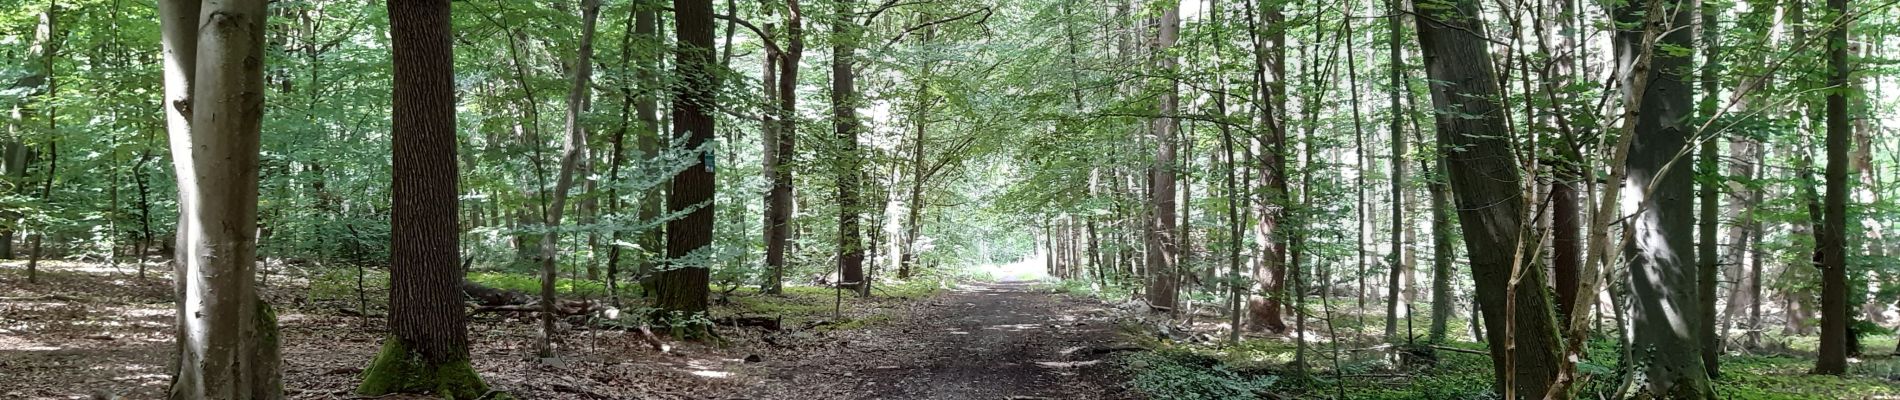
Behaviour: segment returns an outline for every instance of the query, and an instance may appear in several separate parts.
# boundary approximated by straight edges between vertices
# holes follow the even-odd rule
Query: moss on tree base
[[[419,354],[411,350],[398,338],[390,337],[385,341],[382,350],[361,376],[362,382],[357,391],[360,395],[377,396],[392,393],[432,393],[448,399],[477,399],[487,392],[487,386],[466,359],[432,366]]]

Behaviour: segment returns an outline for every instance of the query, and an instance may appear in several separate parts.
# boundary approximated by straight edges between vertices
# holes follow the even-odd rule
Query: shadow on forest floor
[[[531,312],[476,313],[470,320],[473,364],[491,387],[523,399],[698,399],[715,392],[737,392],[751,383],[740,373],[749,362],[806,356],[799,350],[838,346],[860,330],[877,329],[921,306],[935,285],[887,289],[909,297],[842,298],[842,319],[832,320],[832,291],[806,287],[788,288],[788,295],[764,296],[739,290],[715,303],[713,317],[741,315],[783,318],[788,326],[778,331],[732,327],[716,329],[722,340],[686,342],[662,337],[672,351],[663,353],[650,349],[640,333],[602,327],[589,329],[591,316],[574,316],[564,321],[556,339],[563,366],[549,366],[533,358],[536,323]],[[96,393],[118,394],[128,399],[161,399],[169,378],[174,320],[171,280],[161,267],[152,267],[148,278],[140,281],[131,267],[60,261],[42,262],[38,284],[26,283],[23,261],[0,262],[0,399],[85,399]],[[380,304],[386,282],[367,278],[369,312],[359,311],[353,269],[305,270],[291,268],[270,277],[262,292],[280,311],[287,394],[294,399],[350,399],[359,374],[378,349],[386,331]]]

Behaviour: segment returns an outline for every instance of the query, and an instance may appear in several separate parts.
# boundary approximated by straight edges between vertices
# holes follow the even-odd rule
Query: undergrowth
[[[1234,346],[1217,339],[1212,343],[1189,343],[1159,339],[1139,326],[1124,326],[1129,340],[1151,351],[1122,355],[1121,366],[1130,377],[1127,387],[1155,400],[1267,398],[1248,392],[1269,390],[1281,398],[1367,399],[1376,400],[1442,399],[1501,399],[1493,390],[1492,362],[1483,343],[1473,341],[1467,320],[1455,318],[1448,322],[1447,342],[1432,346],[1423,345],[1431,313],[1422,305],[1412,313],[1412,334],[1401,324],[1400,335],[1413,337],[1413,344],[1397,346],[1408,354],[1400,364],[1381,343],[1384,325],[1383,309],[1357,311],[1350,299],[1335,299],[1331,327],[1347,340],[1341,345],[1327,339],[1328,327],[1319,319],[1308,319],[1303,369],[1299,365],[1298,346],[1292,337],[1249,338]],[[1899,338],[1888,331],[1862,338],[1867,356],[1851,362],[1847,376],[1812,376],[1814,336],[1771,336],[1763,340],[1782,344],[1777,354],[1732,353],[1721,356],[1722,376],[1712,381],[1718,398],[1744,400],[1849,399],[1900,398],[1900,356],[1889,355]],[[1577,369],[1589,378],[1579,389],[1578,398],[1610,398],[1624,383],[1618,361],[1619,346],[1613,336],[1589,341],[1588,357]],[[1103,287],[1073,281],[1044,283],[1038,289],[1053,293],[1095,297],[1113,301],[1131,298],[1127,288]],[[1310,301],[1308,315],[1326,315],[1316,301]],[[1226,333],[1216,332],[1211,336],[1224,338]]]

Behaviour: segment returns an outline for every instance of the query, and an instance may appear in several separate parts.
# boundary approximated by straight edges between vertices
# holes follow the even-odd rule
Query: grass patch
[[[470,272],[464,277],[468,281],[492,288],[515,291],[535,295],[541,292],[541,277],[537,274],[527,274],[500,272]],[[574,297],[603,297],[608,292],[604,282],[591,280],[556,277],[555,288],[557,296],[565,298]],[[624,293],[631,286],[638,286],[630,283],[621,285]]]

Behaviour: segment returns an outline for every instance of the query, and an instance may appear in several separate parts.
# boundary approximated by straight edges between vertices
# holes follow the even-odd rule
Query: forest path
[[[930,299],[894,321],[844,335],[835,347],[813,352],[788,353],[759,364],[747,374],[755,380],[740,390],[745,398],[856,399],[1118,399],[1135,397],[1120,387],[1117,369],[1102,354],[1116,345],[1114,316],[1100,302],[1035,292],[1027,282],[971,284]]]

